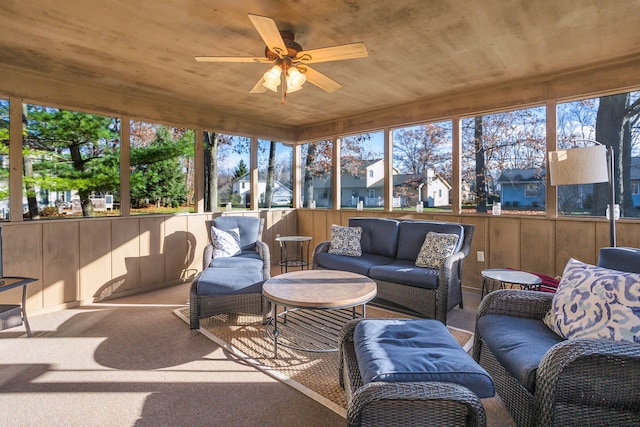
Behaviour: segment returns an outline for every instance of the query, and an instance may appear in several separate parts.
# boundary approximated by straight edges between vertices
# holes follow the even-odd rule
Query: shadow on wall
[[[125,258],[126,273],[111,280],[99,288],[94,294],[94,301],[98,302],[121,296],[126,292],[145,288],[150,285],[164,284],[168,285],[182,283],[193,279],[197,273],[198,269],[190,267],[194,260],[196,244],[196,239],[193,234],[183,231],[177,231],[165,237],[162,252],[143,256]]]

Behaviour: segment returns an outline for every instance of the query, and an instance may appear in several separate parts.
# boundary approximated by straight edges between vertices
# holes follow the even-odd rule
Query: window
[[[341,194],[340,207],[355,208],[361,200],[365,209],[384,209],[384,199],[381,195],[376,198],[375,194],[384,194],[384,138],[383,131],[363,134],[347,136],[340,138],[341,150]],[[368,197],[352,197],[354,191],[368,195]]]
[[[0,99],[0,221],[4,221],[9,219],[9,100]]]
[[[640,194],[640,181],[636,181],[631,181],[630,186],[632,195],[636,195]]]
[[[440,211],[451,211],[450,197],[452,178],[452,121],[444,121],[396,129],[392,131],[393,151],[393,206],[403,209],[416,209],[417,202],[422,202],[424,207]]]
[[[525,197],[537,197],[538,195],[538,191],[539,187],[538,184],[527,184],[525,190]]]
[[[204,131],[204,172],[205,180],[204,187],[205,191],[204,204],[204,210],[209,212],[229,207],[229,208],[245,210],[250,207],[250,181],[249,177],[250,153],[250,138],[246,137],[222,134],[211,131]]]
[[[293,146],[274,141],[258,140],[258,177],[259,207],[291,207],[293,194]]]
[[[640,92],[629,92],[557,104],[557,129],[558,149],[569,149],[573,147],[589,146],[595,143],[583,141],[583,139],[594,140],[605,145],[614,147],[615,169],[623,172],[615,174],[616,201],[621,207],[621,215],[625,217],[640,217],[640,197],[637,192],[637,182],[640,178]],[[581,215],[592,216],[604,216],[608,204],[609,194],[607,183],[558,186],[557,191],[559,214],[569,216]]]
[[[545,154],[546,150],[545,107],[537,107],[462,119],[462,189],[463,211],[488,212],[488,207],[500,201],[502,214],[509,213],[544,215],[546,200],[545,188],[546,182],[546,165]],[[531,195],[534,187],[538,189],[535,196]]]
[[[312,207],[314,201],[317,208],[330,208],[333,206],[332,181],[333,159],[333,142],[329,140],[321,140],[321,141],[306,143],[301,145],[301,159],[303,175],[302,179],[303,181],[301,206],[307,208]]]
[[[119,215],[120,185],[120,121],[115,118],[37,105],[27,104],[25,110],[26,127],[23,138],[23,184],[24,214],[26,218],[33,219]],[[107,196],[113,201],[107,203]]]
[[[194,166],[193,162],[195,137],[192,130],[138,121],[130,121],[130,132],[131,172],[130,178],[131,214],[140,214],[188,212],[194,212]]]

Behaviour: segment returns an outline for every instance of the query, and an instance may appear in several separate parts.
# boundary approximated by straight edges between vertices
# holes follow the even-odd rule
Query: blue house
[[[546,172],[544,169],[532,168],[527,169],[511,169],[503,171],[497,181],[501,204],[504,208],[513,207],[529,207],[536,208],[545,206],[546,191],[545,186],[545,180]]]

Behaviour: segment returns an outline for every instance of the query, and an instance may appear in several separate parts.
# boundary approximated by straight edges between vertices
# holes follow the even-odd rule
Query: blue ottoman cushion
[[[504,315],[486,315],[479,318],[477,329],[487,347],[506,370],[522,385],[534,394],[537,368],[542,358],[549,349],[564,339],[556,334],[544,324],[542,320],[516,317]]]
[[[377,381],[382,382],[425,382],[432,381],[456,383],[468,388],[480,398],[492,397],[495,393],[494,384],[489,374],[480,366],[473,359],[460,345],[441,322],[431,319],[392,319],[386,320],[370,319],[359,322],[354,331],[354,346],[363,384]]]
[[[260,293],[262,290],[263,277],[261,269],[235,268],[223,268],[225,269],[208,268],[203,271],[197,280],[197,294],[203,296],[214,296],[238,294]]]

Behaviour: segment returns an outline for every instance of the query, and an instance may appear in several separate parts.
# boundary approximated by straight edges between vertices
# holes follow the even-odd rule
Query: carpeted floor
[[[265,372],[290,385],[339,414],[345,417],[347,404],[344,393],[339,384],[338,374],[339,358],[337,352],[311,352],[294,349],[280,345],[278,349],[278,357],[274,359],[274,347],[273,340],[267,336],[261,316],[241,315],[217,315],[202,320],[200,331],[221,346]],[[288,324],[296,323],[294,316],[307,317],[315,316],[310,321],[319,325],[333,322],[337,325],[344,324],[350,316],[331,310],[300,314],[296,312],[289,315]],[[471,348],[473,341],[473,333],[457,328],[449,327],[450,332],[467,351]],[[407,316],[373,307],[367,307],[367,318],[398,318]],[[173,310],[177,316],[189,324],[189,308]],[[337,332],[327,331],[332,342],[337,342]],[[305,338],[311,339],[307,334]]]
[[[172,312],[186,306],[190,283],[155,291],[55,312],[29,314],[33,337],[26,339],[24,326],[0,331],[0,425],[5,426],[211,426],[239,427],[256,426],[344,426],[344,418],[295,389],[257,369],[199,332],[193,331]],[[465,294],[465,310],[454,308],[449,314],[448,324],[472,331],[479,298],[478,294]],[[488,426],[514,426],[513,422],[498,398],[483,400],[487,415]]]

